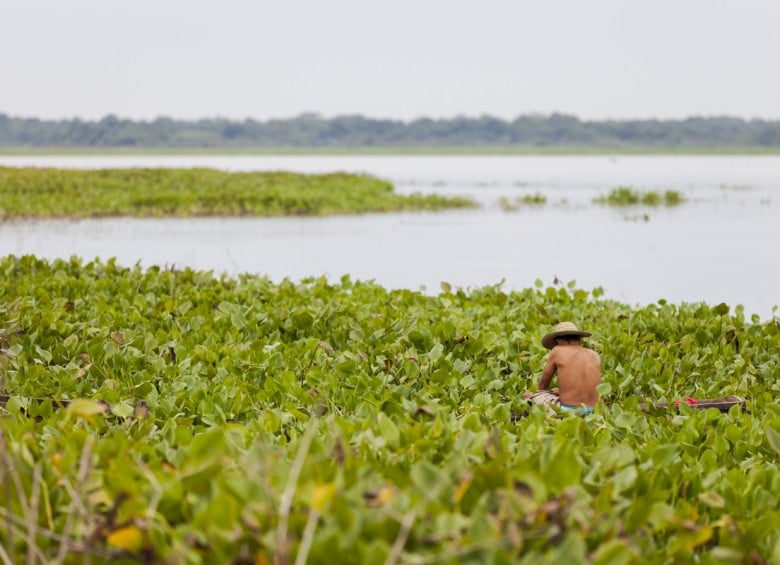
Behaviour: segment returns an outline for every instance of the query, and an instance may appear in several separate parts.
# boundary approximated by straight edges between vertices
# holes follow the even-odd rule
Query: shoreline
[[[545,147],[529,146],[399,146],[355,147],[64,147],[55,146],[51,147],[0,147],[0,157],[71,156],[262,156],[351,156],[568,156],[780,156],[780,147],[600,147],[554,146]]]

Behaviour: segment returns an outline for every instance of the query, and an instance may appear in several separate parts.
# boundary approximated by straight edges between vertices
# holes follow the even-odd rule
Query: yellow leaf
[[[93,416],[99,414],[103,414],[107,412],[107,405],[94,400],[82,399],[76,399],[69,402],[67,409],[69,414],[73,416],[82,418],[91,422]]]
[[[54,467],[58,470],[60,470],[61,463],[63,458],[61,454],[59,453],[55,453],[50,456],[50,461]]]
[[[315,488],[312,496],[311,507],[317,511],[321,511],[329,504],[336,492],[336,485],[333,483],[324,483],[326,484],[317,485]]]
[[[465,494],[468,490],[472,481],[472,477],[470,475],[463,478],[458,485],[455,490],[454,495],[454,502],[459,503]]]
[[[108,543],[118,548],[134,552],[139,551],[143,546],[143,533],[136,526],[126,526],[112,531],[107,537]]]

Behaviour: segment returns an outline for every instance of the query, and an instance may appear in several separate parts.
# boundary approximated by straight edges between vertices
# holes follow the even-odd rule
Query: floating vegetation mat
[[[284,172],[227,172],[210,169],[126,169],[78,170],[0,167],[0,219],[25,218],[75,218],[113,216],[177,217],[206,216],[265,216],[346,214],[411,210],[433,210],[473,206],[473,202],[465,198],[415,194],[399,196],[388,182],[368,176],[341,173],[313,175]]]
[[[674,190],[668,190],[662,193],[657,191],[638,191],[628,187],[619,187],[610,191],[607,195],[596,198],[594,202],[600,204],[604,204],[614,206],[629,206],[633,205],[656,206],[662,205],[669,206],[675,206],[684,202],[685,198],[683,194]]]
[[[10,257],[0,260],[0,374],[5,403],[0,412],[0,546],[14,561],[123,561],[215,563],[310,563],[553,562],[762,562],[780,555],[780,331],[776,320],[747,319],[740,307],[660,303],[638,308],[603,299],[601,291],[555,287],[506,292],[495,286],[466,292],[446,286],[438,297],[346,279],[275,283],[258,276],[227,278],[189,270],[121,268],[113,262],[52,261]],[[593,415],[555,417],[525,403],[521,394],[537,380],[547,356],[539,341],[553,322],[570,319],[594,333],[587,341],[603,358],[602,401]],[[689,406],[690,400],[732,396],[748,399],[726,412]]]

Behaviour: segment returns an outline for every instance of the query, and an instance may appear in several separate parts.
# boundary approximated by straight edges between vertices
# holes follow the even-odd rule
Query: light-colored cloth
[[[560,403],[559,396],[550,390],[543,390],[535,393],[527,399],[532,404],[542,405],[547,406],[550,412],[555,412],[553,406],[564,412],[574,412],[578,415],[585,415],[593,413],[593,408],[584,405],[576,406],[565,405]]]
[[[560,406],[560,401],[558,395],[548,390],[543,390],[535,393],[531,396],[527,400],[533,404],[544,405],[549,405]]]

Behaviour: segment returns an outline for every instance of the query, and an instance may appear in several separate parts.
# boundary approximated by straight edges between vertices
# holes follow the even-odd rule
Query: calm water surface
[[[33,253],[45,257],[116,257],[121,264],[171,264],[235,273],[250,272],[265,274],[276,280],[321,275],[373,279],[389,287],[425,288],[435,293],[443,280],[456,286],[473,287],[503,281],[506,289],[528,287],[537,277],[550,284],[556,276],[585,288],[604,287],[608,296],[631,303],[648,303],[656,300],[726,302],[768,317],[780,299],[777,282],[780,278],[780,157],[578,157],[237,156],[127,157],[0,157],[0,165],[89,168],[104,167],[211,167],[229,170],[362,171],[393,181],[399,192],[432,192],[472,196],[483,206],[478,210],[320,218],[107,219],[72,221],[26,221],[0,224],[0,255]],[[592,199],[619,185],[661,190],[673,188],[683,192],[689,201],[676,208],[613,209],[594,205]],[[537,193],[547,196],[547,204],[506,213],[497,202]]]

